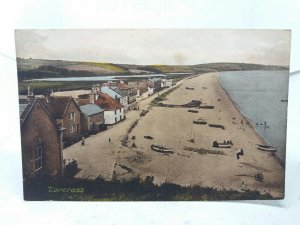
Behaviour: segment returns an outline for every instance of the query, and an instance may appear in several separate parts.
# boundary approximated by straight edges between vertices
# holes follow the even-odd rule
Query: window
[[[70,120],[74,120],[75,122],[75,112],[73,112],[69,113],[69,117],[68,115],[69,119]]]
[[[38,146],[34,148],[34,155],[35,167],[35,171],[37,171],[41,169],[42,167],[42,146]]]
[[[70,126],[70,133],[72,133],[76,131],[76,125],[74,124]]]

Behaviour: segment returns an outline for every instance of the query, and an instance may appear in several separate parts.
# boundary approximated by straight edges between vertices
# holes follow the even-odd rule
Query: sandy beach
[[[74,159],[78,161],[80,172],[75,176],[85,178],[95,178],[100,176],[106,179],[126,179],[136,176],[144,177],[149,176],[154,176],[154,183],[159,184],[165,182],[171,182],[185,186],[196,185],[239,190],[257,190],[263,193],[269,193],[278,198],[283,197],[284,183],[284,169],[271,153],[261,151],[257,149],[257,144],[264,144],[262,139],[240,113],[218,82],[216,73],[208,73],[189,79],[185,79],[177,83],[178,88],[169,94],[163,104],[185,104],[193,100],[199,100],[215,107],[211,109],[195,109],[198,113],[188,112],[188,108],[174,108],[154,106],[150,108],[148,113],[144,117],[139,116],[141,110],[148,109],[151,102],[157,95],[152,96],[138,103],[140,110],[127,112],[125,120],[108,128],[108,130],[92,136],[86,139],[86,146],[81,147],[80,142],[64,149],[64,157],[67,161]],[[174,154],[164,154],[151,150],[151,144],[163,145],[174,150]],[[225,140],[231,140],[233,144],[232,148],[218,148],[212,147],[213,141],[223,142]],[[192,121],[200,117],[206,119],[208,123],[204,125],[194,124]],[[254,179],[255,173],[263,173],[264,180],[260,182]],[[128,134],[128,147],[121,145],[121,140]],[[226,129],[209,127],[208,124],[222,124]],[[241,147],[245,154],[237,160],[236,154]],[[132,123],[138,120],[137,124],[129,134],[126,133]],[[196,151],[190,150],[201,149],[209,150],[204,154],[200,154]],[[152,140],[144,138],[144,136],[152,136]],[[134,141],[136,147],[131,147]],[[107,140],[111,137],[112,143]],[[194,138],[194,142],[189,141]],[[210,154],[214,152],[220,154]]]

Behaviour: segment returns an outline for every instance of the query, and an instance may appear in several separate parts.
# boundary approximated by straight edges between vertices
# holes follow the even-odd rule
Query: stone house
[[[80,140],[81,136],[81,112],[79,107],[73,98],[69,96],[55,96],[45,95],[45,98],[41,98],[40,101],[50,114],[56,121],[58,125],[65,128],[63,135],[63,142],[67,145],[76,141]]]
[[[85,132],[92,133],[96,133],[106,128],[105,124],[104,115],[104,110],[98,106],[94,104],[88,104],[80,106],[80,109],[82,113],[81,120],[81,130],[84,134]]]
[[[46,174],[52,176],[62,176],[64,171],[64,167],[62,151],[62,139],[64,128],[56,123],[56,121],[46,109],[39,99],[34,99],[29,102],[20,104],[20,121],[22,156],[23,176],[24,180],[32,178],[39,174]]]

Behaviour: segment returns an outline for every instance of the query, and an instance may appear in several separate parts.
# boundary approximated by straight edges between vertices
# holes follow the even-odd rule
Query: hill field
[[[113,75],[121,76],[122,75],[160,73],[173,75],[175,73],[192,73],[190,74],[199,73],[225,71],[259,70],[279,70],[288,69],[287,67],[279,66],[254,64],[234,63],[214,63],[191,65],[140,65],[118,64],[103,62],[89,62],[71,61],[55,60],[33,59],[17,59],[18,77],[19,80],[25,80],[41,78],[66,77],[102,76]]]

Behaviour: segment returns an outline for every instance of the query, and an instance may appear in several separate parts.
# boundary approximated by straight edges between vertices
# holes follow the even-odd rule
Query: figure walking
[[[111,143],[111,138],[109,136],[109,143]]]
[[[82,137],[81,146],[85,146],[85,141],[84,137]]]

